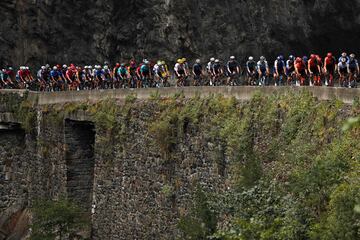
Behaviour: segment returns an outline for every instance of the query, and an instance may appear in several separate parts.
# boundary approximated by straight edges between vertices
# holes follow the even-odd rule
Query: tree
[[[73,234],[79,230],[89,225],[89,220],[84,211],[75,204],[65,199],[61,199],[56,201],[47,200],[43,200],[37,201],[34,205],[32,209],[33,217],[31,240],[52,240],[59,236],[60,240],[69,235]]]

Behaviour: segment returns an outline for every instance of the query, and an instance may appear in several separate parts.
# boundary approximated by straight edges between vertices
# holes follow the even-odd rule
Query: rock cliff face
[[[234,53],[243,60],[245,55],[252,54],[256,56],[263,54],[270,56],[279,53],[306,54],[310,51],[317,51],[322,54],[329,50],[339,53],[344,50],[356,51],[356,45],[360,39],[360,0],[339,1],[335,0],[241,0],[237,1],[229,0],[218,1],[214,0],[186,0],[182,1],[164,0],[67,0],[3,0],[0,5],[2,20],[0,27],[0,64],[23,64],[38,65],[46,62],[53,63],[58,62],[93,63],[108,60],[113,61],[134,56],[140,59],[143,57],[175,59],[180,56],[207,58],[214,55],[224,58]]]

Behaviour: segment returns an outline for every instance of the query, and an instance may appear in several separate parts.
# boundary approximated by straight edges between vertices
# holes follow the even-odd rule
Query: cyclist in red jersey
[[[311,56],[309,60],[308,61],[308,69],[310,76],[310,85],[321,86],[321,77],[320,79],[321,70],[320,66],[318,62],[318,60],[315,54],[311,54]]]
[[[306,71],[306,66],[303,60],[299,56],[295,61],[295,71],[297,79],[297,80],[300,84],[300,86],[305,86],[305,81],[307,76]]]
[[[334,78],[334,74],[336,70],[336,60],[332,53],[330,51],[325,58],[324,63],[324,72],[326,77],[325,84],[325,85],[330,86],[334,86],[334,81],[333,83]]]

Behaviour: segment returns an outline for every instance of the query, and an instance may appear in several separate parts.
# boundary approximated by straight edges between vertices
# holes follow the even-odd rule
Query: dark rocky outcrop
[[[259,55],[264,54],[270,56],[280,52],[285,53],[304,54],[310,51],[316,51],[322,54],[329,50],[338,52],[345,50],[356,51],[356,45],[360,39],[360,1],[356,0],[341,1],[337,0],[245,0],[236,1],[196,0],[175,1],[171,0],[71,0],[67,1],[61,0],[3,0],[0,5],[2,16],[0,27],[0,64],[23,64],[38,65],[42,63],[68,62],[72,61],[76,63],[111,61],[134,56],[140,59],[144,57],[175,59],[180,55],[192,57],[216,55],[224,58],[233,53],[242,57],[249,54]]]

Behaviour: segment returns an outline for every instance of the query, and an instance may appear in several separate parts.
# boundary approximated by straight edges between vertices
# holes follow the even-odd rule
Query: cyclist
[[[218,86],[221,85],[221,79],[220,79],[223,74],[223,69],[222,67],[219,59],[216,59],[214,63],[212,71],[213,79],[212,83],[214,86]]]
[[[138,82],[137,69],[137,65],[135,60],[133,59],[131,59],[129,63],[128,70],[128,72],[130,76],[130,87],[132,88],[136,88],[137,82]],[[140,72],[140,69],[139,70]]]
[[[299,58],[296,58],[294,67],[295,69],[296,76],[300,86],[305,86],[306,83],[305,82],[307,77],[306,70],[306,65],[302,58],[298,57]]]
[[[268,80],[268,76],[269,78],[270,72],[269,67],[265,57],[263,56],[262,55],[257,63],[257,68],[259,79],[258,77],[259,85],[261,86],[265,86],[269,85]]]
[[[15,78],[15,74],[12,67],[10,66],[8,66],[6,70],[5,68],[3,71],[3,81],[5,81],[5,84],[10,88],[14,88],[16,87],[15,82],[16,82]]]
[[[108,89],[112,89],[113,88],[112,75],[113,77],[112,72],[110,69],[108,65],[104,65],[103,69],[104,75],[104,88]]]
[[[129,87],[131,86],[129,85],[128,84],[128,78],[129,80],[128,75],[129,77],[128,69],[126,67],[125,63],[121,63],[123,64],[120,64],[120,66],[118,70],[118,75],[120,79],[119,84],[120,82],[120,87],[124,88]]]
[[[26,85],[25,72],[26,69],[25,66],[20,66],[19,70],[17,72],[16,76],[16,80],[18,84],[21,89],[25,88]]]
[[[356,80],[357,76],[359,73],[359,65],[357,59],[355,59],[355,54],[350,54],[349,60],[348,63],[349,81],[349,87],[353,87],[352,88],[356,87]]]
[[[177,77],[177,81],[176,86],[183,86],[185,85],[185,81],[186,73],[184,63],[182,59],[178,59],[176,64],[175,65],[174,69],[176,77]]]
[[[160,77],[162,84],[162,86],[166,87],[170,87],[170,82],[169,84],[168,80],[170,76],[169,68],[168,67],[165,61],[161,61],[161,65],[159,69],[160,73]]]
[[[98,89],[99,87],[103,89],[104,89],[104,78],[105,78],[103,69],[102,69],[101,65],[95,65],[94,72],[93,71],[94,76],[94,80],[96,88]]]
[[[202,80],[203,72],[203,68],[201,64],[201,60],[200,59],[196,59],[195,64],[193,66],[192,70],[194,82],[193,83],[194,86],[199,86],[203,85]]]
[[[211,59],[210,57],[210,61],[207,64],[206,68],[208,76],[209,84],[212,85],[213,69],[213,67],[215,63],[215,59],[213,56]]]
[[[160,60],[159,59],[155,65],[154,64],[153,70],[155,85],[156,87],[160,87],[161,78],[161,74],[160,69],[162,65],[162,61]]]
[[[68,86],[69,90],[74,90],[73,87],[74,87],[74,83],[73,83],[76,79],[76,69],[74,64],[70,64],[70,68],[69,66],[66,72],[66,83]]]
[[[330,86],[334,86],[334,76],[336,69],[336,62],[335,58],[331,52],[329,52],[325,58],[324,63],[324,72],[326,76],[325,85]]]
[[[337,70],[338,69],[339,78],[340,86],[343,87],[347,87],[347,80],[349,68],[348,67],[347,60],[344,56],[344,58],[341,58],[341,60],[338,64]]]
[[[247,77],[247,81],[248,85],[256,85],[256,77],[257,71],[256,67],[257,65],[252,56],[251,55],[248,59],[247,63],[246,61]]]
[[[286,67],[284,62],[283,60],[283,56],[279,55],[281,56],[278,56],[274,63],[274,72],[275,86],[283,85],[284,83],[284,75],[286,71]]]
[[[148,88],[146,87],[150,87],[150,80],[152,75],[151,74],[150,67],[150,63],[149,61],[145,59],[144,64],[141,66],[140,71],[142,82],[142,86]]]
[[[118,86],[120,81],[120,77],[118,71],[120,67],[120,63],[116,63],[114,67],[112,72],[113,80],[113,86],[114,88],[118,88],[120,86]]]
[[[27,65],[25,68],[25,72],[26,78],[29,83],[31,83],[35,80],[34,79],[32,75],[29,67]]]
[[[315,54],[311,54],[310,58],[308,61],[308,69],[310,76],[310,85],[319,86],[321,86],[321,80],[320,76],[321,72],[321,67],[317,57]]]
[[[236,80],[233,78],[236,78],[236,76],[239,76],[240,72],[240,65],[236,60],[235,56],[231,56],[229,61],[227,62],[226,67],[226,72],[228,77],[227,80],[227,85],[236,85]]]
[[[295,57],[292,55],[290,55],[288,60],[286,62],[286,71],[287,81],[288,85],[293,85],[295,78]]]
[[[64,89],[64,85],[63,80],[60,75],[60,71],[58,70],[57,66],[54,66],[50,73],[50,80],[52,80],[47,83],[48,87],[48,90],[55,91],[63,91]]]
[[[188,76],[190,75],[190,70],[189,65],[186,58],[185,58],[180,59],[182,60],[184,67],[184,69],[187,77]]]
[[[39,89],[40,91],[44,91],[49,82],[50,72],[49,72],[47,67],[46,66],[42,66],[40,70],[37,73],[37,77],[39,85]]]
[[[0,68],[0,87],[8,89],[9,88],[14,88],[13,82],[11,81],[10,72],[9,74],[9,69],[3,69],[1,70]]]

